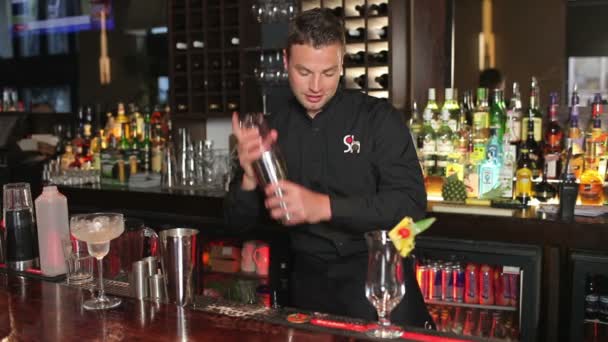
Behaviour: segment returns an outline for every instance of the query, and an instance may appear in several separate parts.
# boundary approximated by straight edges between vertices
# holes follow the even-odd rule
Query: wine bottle
[[[355,9],[359,14],[360,16],[364,16],[366,11],[366,6],[364,5],[357,5],[356,4]]]
[[[363,41],[365,38],[365,29],[361,27],[353,29],[349,29],[346,33],[346,37],[348,41]]]
[[[386,39],[388,36],[388,26],[384,26],[375,30],[376,34],[378,35],[380,39]]]
[[[346,63],[351,64],[355,64],[359,65],[364,64],[365,60],[365,52],[363,51],[359,51],[355,53],[348,53],[345,55],[346,61]]]
[[[344,10],[342,6],[338,6],[332,9],[332,13],[337,17],[340,18],[344,16]]]
[[[364,74],[354,78],[353,80],[361,89],[365,89],[367,85],[367,76]]]
[[[374,53],[370,56],[372,61],[376,63],[380,63],[384,64],[388,62],[388,51],[386,50],[381,50],[380,52]]]
[[[387,89],[388,87],[389,78],[388,74],[385,73],[375,78],[375,80],[383,89]]]

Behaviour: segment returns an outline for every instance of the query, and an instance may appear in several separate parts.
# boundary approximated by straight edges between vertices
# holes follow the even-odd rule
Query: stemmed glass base
[[[121,299],[116,297],[106,296],[104,295],[103,297],[90,299],[83,303],[83,307],[88,310],[99,310],[115,308],[121,304]]]
[[[400,338],[404,332],[400,327],[392,325],[385,326],[379,325],[366,332],[366,335],[370,336],[370,337],[390,339]]]

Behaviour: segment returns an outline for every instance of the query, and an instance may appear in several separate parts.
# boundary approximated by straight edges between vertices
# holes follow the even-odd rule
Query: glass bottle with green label
[[[496,130],[496,134],[501,142],[502,142],[505,131],[506,116],[504,104],[503,93],[501,89],[495,89],[493,95],[494,99],[490,111],[490,127]]]
[[[488,137],[489,139],[489,117],[488,96],[486,88],[478,88],[477,93],[477,106],[474,111],[473,116],[473,130],[472,128],[474,150],[471,156],[471,160],[476,166],[485,159],[486,155],[485,151]]]
[[[455,133],[458,129],[458,123],[460,111],[460,107],[457,101],[456,102],[457,96],[457,90],[454,88],[445,88],[445,101],[440,113],[449,112],[448,127]]]

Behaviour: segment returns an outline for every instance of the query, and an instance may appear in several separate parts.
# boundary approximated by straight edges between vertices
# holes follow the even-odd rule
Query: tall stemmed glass
[[[71,233],[79,240],[86,242],[89,254],[97,259],[98,263],[99,283],[98,296],[84,302],[83,307],[89,310],[100,310],[113,308],[121,304],[120,298],[106,296],[104,292],[102,259],[108,254],[110,247],[110,241],[120,236],[124,231],[124,219],[122,214],[114,213],[94,213],[92,214],[85,214],[75,215],[71,217],[70,224]]]
[[[400,337],[403,333],[402,329],[396,326],[391,326],[389,315],[392,310],[399,304],[405,294],[405,287],[401,257],[395,247],[388,235],[388,231],[379,230],[366,233],[365,236],[368,248],[368,268],[365,289],[367,298],[377,310],[379,321],[379,326],[367,332],[368,335],[379,338],[395,338]]]

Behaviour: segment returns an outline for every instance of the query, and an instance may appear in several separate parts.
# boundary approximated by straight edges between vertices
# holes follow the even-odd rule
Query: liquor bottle
[[[125,111],[124,104],[122,103],[118,103],[117,112],[117,114],[114,125],[114,135],[117,139],[123,136],[123,134],[122,130],[125,129],[129,130],[129,131],[125,132],[125,137],[130,137],[130,133],[129,127],[128,123],[130,122],[129,118],[125,115]],[[126,124],[128,125],[123,125]]]
[[[135,107],[135,111],[134,115],[135,119],[135,124],[137,128],[137,134],[135,135],[140,142],[143,140],[144,130],[144,117],[137,107]],[[144,113],[145,113],[149,112],[148,108],[144,108]]]
[[[342,6],[337,6],[332,9],[332,12],[336,17],[341,18],[344,16],[344,10]]]
[[[599,308],[599,297],[597,283],[597,279],[594,275],[588,274],[586,279],[585,290],[585,319],[594,320],[598,318]]]
[[[75,137],[71,142],[74,149],[73,151],[77,159],[81,158],[85,154],[84,143],[84,107],[79,107],[77,115],[76,129],[76,133]]]
[[[141,162],[140,156],[141,144],[138,137],[138,133],[134,130],[132,130],[132,135],[130,147],[127,153],[127,158],[129,165],[129,175],[132,175],[138,173]]]
[[[542,175],[542,181],[534,186],[535,197],[538,201],[542,202],[546,202],[551,199],[555,197],[557,193],[557,189],[551,184],[547,180],[549,172],[548,170],[549,164],[545,162],[545,167],[544,171]]]
[[[472,127],[472,119],[473,111],[474,107],[471,104],[471,99],[472,95],[470,90],[465,90],[463,93],[463,98],[460,106],[464,111],[467,124],[470,127]]]
[[[468,146],[466,155],[465,176],[464,182],[466,186],[467,193],[467,197],[472,198],[476,198],[479,193],[479,184],[478,161],[473,160],[474,146],[473,138],[473,134],[471,133],[468,139]]]
[[[159,173],[162,171],[163,161],[163,156],[165,145],[163,138],[163,134],[160,121],[154,127],[155,131],[154,138],[152,144],[151,169],[153,173]]]
[[[93,116],[94,116],[92,107],[91,106],[87,106],[85,110],[84,134],[85,141],[86,140],[90,140],[93,135],[93,128],[94,130],[93,123]]]
[[[542,141],[542,114],[539,109],[540,107],[539,99],[540,93],[539,89],[538,82],[535,77],[532,77],[531,88],[530,103],[527,115],[523,119],[522,134],[522,138],[527,137],[527,131],[529,126],[528,121],[531,117],[534,121],[534,139],[539,145]]]
[[[148,174],[151,170],[152,148],[152,143],[150,137],[150,114],[146,113],[144,117],[144,133],[140,151],[140,159],[143,166],[143,171]]]
[[[585,169],[580,178],[579,190],[580,200],[583,205],[603,205],[603,177],[599,176],[596,154],[596,145],[591,141],[586,142],[587,148],[585,155]]]
[[[367,77],[365,74],[361,74],[353,79],[353,80],[361,89],[365,89],[367,85]]]
[[[436,157],[437,155],[436,169],[437,175],[444,176],[446,175],[446,168],[449,155],[454,152],[453,137],[453,132],[449,125],[450,117],[450,113],[445,106],[441,113],[441,118],[440,116],[441,123],[436,135],[436,146],[437,150]]]
[[[436,158],[437,148],[436,135],[435,131],[432,126],[433,118],[433,114],[431,110],[424,110],[423,116],[422,141],[423,141],[421,150],[424,160],[423,164],[427,175],[436,175]]]
[[[507,117],[505,127],[505,135],[504,139],[507,139],[508,142],[516,146],[519,145],[522,139],[522,119],[523,113],[522,109],[521,96],[518,83],[514,81],[513,86],[513,94],[510,100],[509,108],[506,114]]]
[[[592,117],[589,121],[588,127],[585,139],[592,141],[595,146],[596,150],[596,157],[604,154],[604,147],[605,135],[602,129],[601,114],[603,112],[603,108],[601,94],[597,93],[599,94],[595,94],[593,103],[592,108]]]
[[[374,53],[370,54],[370,60],[376,63],[383,64],[389,63],[388,62],[388,51],[386,50],[381,50],[381,51]]]
[[[456,150],[461,153],[464,154],[468,153],[469,138],[471,135],[471,127],[467,121],[465,109],[460,106],[458,124],[457,126],[458,128],[454,144]]]
[[[572,155],[569,166],[577,179],[579,179],[583,170],[584,159],[583,142],[583,138],[579,124],[579,107],[577,103],[571,107],[570,123],[569,126],[568,136],[566,140],[568,146],[572,146]],[[564,164],[565,162],[566,154],[564,150],[562,158]]]
[[[535,124],[535,120],[529,120],[526,122],[528,126],[527,133],[527,139],[523,143],[520,152],[525,148],[528,154],[530,161],[530,169],[532,170],[533,178],[538,178],[541,173],[540,165],[542,165],[541,157],[540,153],[540,149],[535,139],[534,134]]]
[[[495,128],[491,128],[491,137],[488,144],[486,160],[479,166],[479,196],[481,196],[497,187],[499,184],[499,174],[500,170],[499,151],[500,142],[498,140],[498,136]]]
[[[442,108],[442,113],[448,112],[449,116],[448,125],[454,133],[458,131],[458,125],[460,110],[458,103],[456,100],[457,96],[457,90],[454,88],[445,88],[445,101]]]
[[[102,137],[103,133],[103,129],[97,131],[97,135],[91,139],[90,149],[90,153],[92,161],[92,168],[95,170],[100,170],[101,166],[101,157],[102,143],[103,139]]]
[[[350,42],[360,42],[364,40],[366,35],[365,29],[362,27],[357,27],[359,28],[349,29],[346,32],[346,40]]]
[[[498,137],[501,142],[502,142],[505,130],[506,117],[502,90],[496,88],[494,91],[492,105],[490,109],[490,127],[495,129]]]
[[[489,111],[487,93],[487,88],[478,88],[477,93],[477,105],[473,114],[473,126],[472,131],[473,135],[474,151],[471,157],[472,161],[476,164],[482,163],[486,156],[486,146],[489,135]]]
[[[571,106],[572,107],[580,104],[580,99],[578,95],[578,86],[575,82],[573,89],[570,102]]]
[[[409,123],[409,127],[412,137],[412,138],[415,143],[419,140],[418,139],[421,134],[423,125],[422,119],[419,112],[417,108],[417,104],[415,101],[412,106],[411,119],[410,117]]]
[[[347,65],[348,64],[361,65],[365,63],[365,52],[363,51],[359,51],[355,53],[347,53],[345,56]]]
[[[503,190],[502,197],[509,198],[513,198],[513,179],[515,175],[515,171],[517,151],[516,146],[511,144],[507,141],[503,140],[502,146],[503,150],[503,156],[499,174],[500,186]]]
[[[523,144],[521,148],[518,163],[518,167],[516,173],[516,180],[514,198],[523,204],[527,204],[533,195],[532,184],[533,173],[532,175],[531,161],[529,157],[529,152],[526,144]]]
[[[562,140],[563,138],[563,133],[557,118],[558,100],[558,95],[554,91],[550,96],[550,106],[549,111],[550,121],[545,132],[544,155],[546,178],[549,179],[557,179],[561,172],[561,155],[563,148]]]
[[[385,73],[375,78],[376,83],[380,85],[381,88],[386,89],[388,88],[389,77],[388,74]]]
[[[129,123],[123,123],[122,126],[120,140],[118,145],[118,149],[122,152],[124,153],[129,150],[131,146],[127,137],[127,135]]]
[[[439,127],[439,113],[440,115],[439,107],[436,101],[436,94],[434,88],[429,88],[428,93],[428,101],[423,113],[423,118],[430,118],[430,123],[433,130],[437,131]]]

